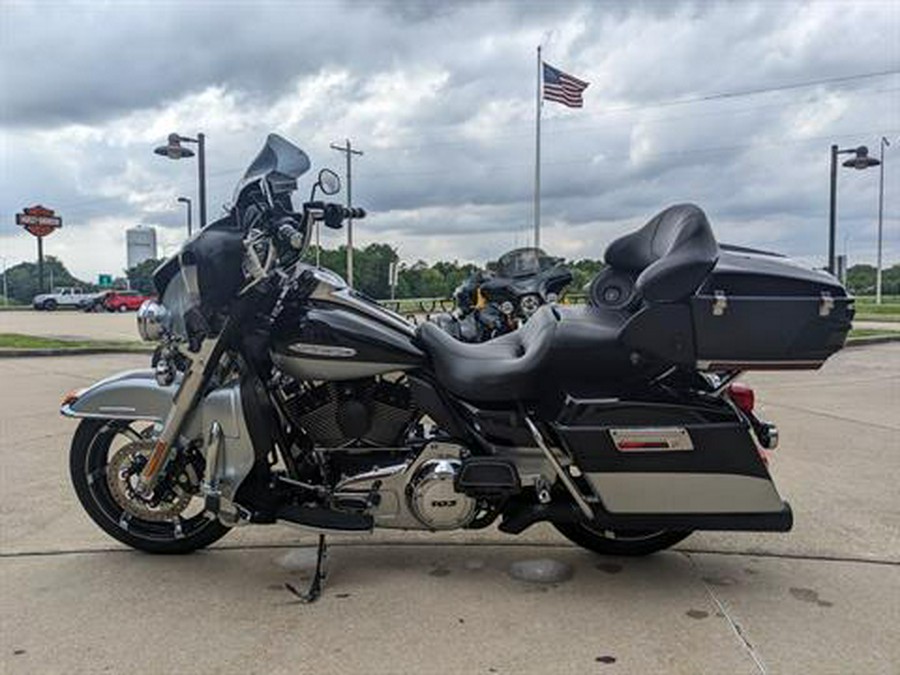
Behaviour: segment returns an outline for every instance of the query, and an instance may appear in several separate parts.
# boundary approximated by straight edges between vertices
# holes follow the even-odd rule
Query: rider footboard
[[[561,443],[573,458],[599,500],[602,511],[607,515],[630,518],[633,522],[696,529],[740,529],[785,530],[791,528],[790,510],[777,491],[746,424],[727,408],[708,405],[686,405],[609,399],[583,400],[569,398],[553,425]]]

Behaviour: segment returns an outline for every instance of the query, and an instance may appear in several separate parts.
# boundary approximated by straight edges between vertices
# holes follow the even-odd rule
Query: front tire
[[[86,419],[79,424],[73,439],[70,452],[70,474],[76,494],[86,512],[105,532],[124,544],[146,552],[158,554],[185,554],[207,546],[224,536],[230,530],[218,521],[208,519],[201,510],[193,515],[184,517],[186,509],[174,514],[171,518],[141,517],[141,504],[133,512],[122,505],[122,496],[115,497],[111,486],[116,477],[110,478],[108,468],[111,456],[115,456],[115,444],[118,439],[147,438],[146,432],[137,432],[129,421],[121,420]],[[144,507],[145,514],[151,512]]]
[[[644,556],[669,548],[689,536],[692,531],[611,531],[593,527],[580,521],[573,523],[553,523],[554,527],[569,540],[581,547],[602,555],[635,557]]]

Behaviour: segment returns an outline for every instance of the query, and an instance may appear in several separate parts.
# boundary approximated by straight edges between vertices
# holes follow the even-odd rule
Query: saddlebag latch
[[[822,292],[819,307],[819,316],[824,317],[828,317],[834,308],[834,300],[829,292]]]
[[[712,304],[712,314],[715,316],[723,316],[728,304],[725,292],[717,289],[714,293],[714,300]]]

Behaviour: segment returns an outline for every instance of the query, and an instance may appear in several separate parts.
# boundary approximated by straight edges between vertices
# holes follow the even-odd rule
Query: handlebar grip
[[[344,217],[346,218],[361,219],[366,217],[366,213],[365,209],[357,207],[351,208],[344,208]]]
[[[297,250],[303,247],[303,236],[298,223],[292,218],[287,217],[280,220],[276,227],[276,235],[282,242]]]

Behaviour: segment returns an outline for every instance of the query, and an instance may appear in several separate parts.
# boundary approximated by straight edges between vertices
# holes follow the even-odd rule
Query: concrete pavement
[[[0,661],[3,673],[174,672],[195,668],[215,672],[432,673],[895,673],[900,662],[900,499],[894,477],[900,473],[900,345],[890,344],[843,351],[817,373],[759,374],[746,378],[756,387],[761,412],[779,424],[783,441],[772,466],[779,488],[795,509],[795,530],[787,534],[694,534],[673,551],[642,560],[603,559],[575,548],[544,525],[514,539],[496,532],[433,534],[380,533],[372,536],[333,538],[329,583],[320,603],[299,606],[282,584],[303,579],[311,568],[314,536],[286,528],[250,528],[230,534],[211,550],[182,558],[159,558],[131,552],[107,537],[82,514],[68,483],[66,449],[75,424],[56,415],[61,394],[118,370],[146,365],[147,356],[125,355],[0,360],[0,580]],[[547,557],[573,566],[573,579],[546,587],[515,580],[507,572],[514,561]]]

